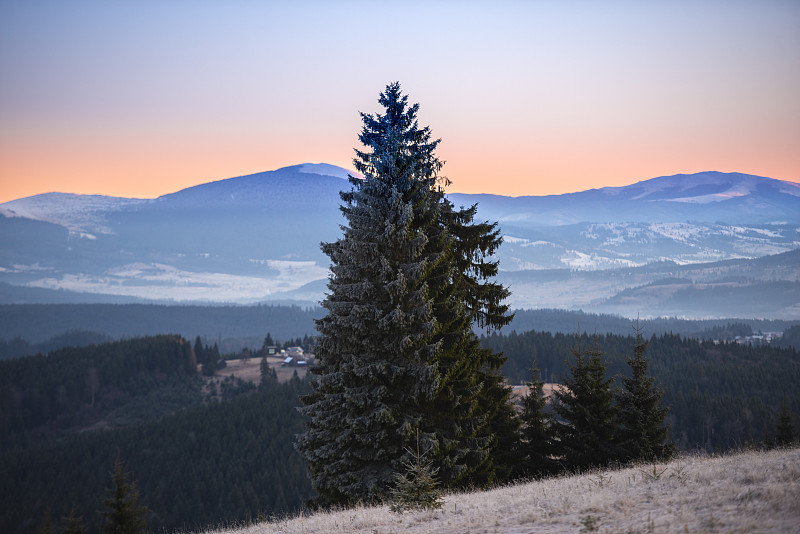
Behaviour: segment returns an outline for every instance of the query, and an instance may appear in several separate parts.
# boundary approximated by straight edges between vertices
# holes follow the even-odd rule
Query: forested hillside
[[[303,463],[291,444],[303,423],[296,410],[299,395],[308,390],[305,382],[295,379],[283,385],[267,372],[258,391],[229,380],[223,383],[223,401],[207,396],[191,344],[179,336],[164,335],[55,351],[50,353],[0,362],[0,487],[16,489],[0,504],[0,532],[37,532],[47,510],[56,521],[74,511],[94,533],[117,453],[133,476],[144,505],[150,508],[147,520],[151,528],[174,530],[297,510],[311,494]]]
[[[0,532],[37,532],[47,509],[56,523],[74,509],[92,533],[96,531],[117,452],[141,493],[141,503],[151,508],[147,523],[154,529],[196,528],[299,510],[313,493],[302,459],[292,446],[295,435],[303,431],[299,395],[311,391],[307,383],[296,379],[282,385],[267,377],[260,388],[233,387],[225,400],[206,401],[189,342],[177,336],[158,336],[53,352],[0,363],[0,420],[2,424],[0,487],[15,488],[0,504]],[[706,449],[720,451],[773,437],[784,392],[797,426],[800,394],[800,356],[793,350],[702,342],[673,335],[652,335],[646,351],[652,375],[664,390],[664,403],[671,407],[672,434],[682,450]],[[572,335],[531,332],[496,336],[481,341],[509,357],[502,371],[512,385],[525,382],[533,359],[547,382],[558,382],[567,372],[566,360],[572,357],[569,349],[580,342]],[[634,337],[610,335],[593,338],[583,335],[580,345],[605,350],[609,376],[628,372],[625,360],[635,343]]]
[[[86,428],[102,420],[108,425],[108,418],[135,417],[134,409],[147,407],[155,413],[144,413],[137,418],[152,416],[200,400],[195,356],[189,343],[178,336],[162,336],[141,338],[79,348],[65,348],[46,354],[0,362],[0,450],[15,446],[28,445],[59,435],[68,430]]]
[[[102,503],[118,453],[141,495],[140,502],[151,510],[146,519],[152,531],[190,529],[298,511],[312,493],[303,462],[292,446],[293,436],[302,429],[302,421],[296,410],[299,395],[307,390],[305,382],[293,381],[286,384],[270,383],[255,393],[239,396],[230,400],[199,405],[165,418],[120,429],[76,434],[57,442],[5,451],[0,458],[0,487],[15,489],[6,494],[0,505],[0,532],[34,533],[41,529],[44,512],[48,509],[56,522],[74,510],[91,532],[98,532]]]
[[[520,333],[534,330],[555,333],[571,334],[579,331],[584,332],[627,336],[633,333],[636,321],[618,315],[557,309],[531,309],[529,310],[515,310],[514,319],[510,325],[502,329],[502,333],[507,334],[513,331]],[[649,333],[658,335],[669,333],[700,339],[734,339],[724,335],[724,329],[730,325],[746,325],[746,333],[752,333],[773,331],[781,332],[793,326],[800,325],[800,321],[771,320],[761,319],[708,319],[700,320],[671,317],[657,317],[643,321]],[[791,346],[800,348],[800,343]],[[737,335],[745,332],[736,332]]]
[[[690,450],[698,447],[718,451],[768,439],[773,432],[784,396],[793,414],[800,414],[800,356],[796,350],[723,343],[704,342],[671,334],[650,337],[647,352],[650,372],[664,392],[663,402],[670,407],[672,434],[681,449]],[[625,355],[632,355],[633,337],[615,335],[581,336],[530,331],[521,334],[497,335],[483,338],[483,342],[495,350],[502,351],[508,359],[502,370],[510,384],[520,384],[530,379],[529,370],[535,361],[545,382],[560,382],[568,371],[567,363],[571,358],[570,347],[597,347],[605,353],[609,375],[627,374]]]

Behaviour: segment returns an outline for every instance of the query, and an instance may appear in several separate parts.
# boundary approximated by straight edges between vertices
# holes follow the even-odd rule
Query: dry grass
[[[206,382],[206,391],[211,392],[216,396],[220,396],[220,385],[223,380],[231,375],[246,382],[251,382],[258,386],[261,381],[261,357],[254,357],[246,360],[242,359],[227,360],[225,368],[216,370],[213,376],[205,378]],[[283,383],[290,381],[296,371],[299,379],[306,377],[307,368],[295,366],[282,366],[283,358],[268,357],[269,368],[275,370],[278,382]],[[198,364],[197,371],[201,373],[202,366]]]
[[[224,378],[231,375],[242,380],[259,384],[261,379],[261,357],[253,357],[247,360],[241,359],[227,360],[225,368],[215,371],[215,376]],[[268,363],[270,368],[276,371],[277,377],[279,382],[288,382],[296,371],[301,379],[306,376],[307,367],[287,366],[282,366],[283,358],[277,357],[268,357]]]
[[[307,534],[315,533],[380,534],[423,533],[427,534],[498,533],[510,534],[562,532],[634,533],[705,532],[711,533],[800,532],[800,449],[746,452],[714,457],[700,456],[685,456],[670,463],[604,471],[519,484],[482,492],[446,495],[444,510],[398,514],[390,512],[388,506],[358,508],[310,515],[252,525],[238,530],[214,531],[218,534]]]

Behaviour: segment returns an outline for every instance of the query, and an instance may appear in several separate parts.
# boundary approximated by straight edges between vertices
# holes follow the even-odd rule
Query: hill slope
[[[443,511],[396,514],[389,511],[388,506],[359,508],[253,525],[244,529],[213,531],[218,534],[289,534],[315,532],[358,534],[401,532],[433,534],[496,533],[633,532],[794,533],[800,528],[800,448],[762,452],[745,452],[716,457],[686,456],[663,465],[647,466],[543,480],[486,491],[446,496]]]

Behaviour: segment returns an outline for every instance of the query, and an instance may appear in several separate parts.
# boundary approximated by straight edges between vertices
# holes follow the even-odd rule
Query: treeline
[[[195,530],[210,526],[296,512],[313,494],[304,463],[292,446],[293,437],[302,430],[302,420],[296,409],[299,395],[309,391],[305,381],[293,380],[285,384],[269,381],[256,392],[224,401],[198,405],[161,419],[121,429],[76,434],[57,442],[5,451],[0,458],[0,486],[9,489],[0,505],[0,532],[37,533],[48,510],[54,521],[75,512],[89,532],[99,532],[102,505],[118,453],[141,495],[139,503],[151,509],[146,521],[152,531]]]
[[[650,337],[646,355],[649,361],[649,370],[655,381],[664,391],[663,403],[671,408],[668,417],[672,435],[680,449],[725,450],[767,440],[773,435],[784,398],[795,419],[800,411],[800,357],[797,350],[700,341],[671,334]],[[569,348],[595,346],[603,353],[610,377],[628,375],[625,357],[630,355],[635,342],[634,337],[613,335],[582,336],[531,331],[520,334],[496,335],[481,338],[492,350],[503,352],[507,360],[502,370],[510,384],[522,384],[529,380],[531,366],[535,361],[544,382],[561,383],[569,371],[567,362],[573,358]]]
[[[538,309],[534,310],[516,310],[513,320],[509,326],[503,328],[501,332],[507,335],[513,331],[522,332],[533,330],[567,334],[578,331],[627,336],[633,334],[636,321],[613,314],[602,314],[556,309]],[[800,321],[756,319],[681,319],[674,317],[660,317],[646,320],[649,333],[658,335],[666,333],[678,334],[682,336],[708,340],[717,339],[733,340],[736,335],[748,335],[752,333],[769,331],[782,332],[791,327],[800,328]],[[792,346],[800,349],[800,343]]]
[[[322,308],[302,309],[296,306],[267,305],[247,306],[199,306],[120,304],[42,304],[38,305],[0,305],[0,360],[50,351],[62,347],[95,344],[121,338],[176,333],[191,340],[199,335],[208,346],[217,343],[222,355],[260,347],[265,332],[280,332],[288,341],[303,339],[297,346],[307,347],[306,341],[315,335],[314,319],[322,317],[326,313]],[[578,330],[627,336],[633,333],[634,321],[621,316],[552,309],[516,310],[512,323],[501,330],[504,334],[534,330],[570,334]],[[687,337],[731,340],[737,335],[770,331],[791,333],[800,331],[800,321],[741,319],[691,320],[674,318],[655,318],[647,321],[650,332],[655,334],[672,333]],[[772,345],[800,349],[800,337],[797,333],[775,340]]]
[[[151,400],[150,404],[162,408],[169,405],[169,395],[181,396],[180,404],[199,390],[195,357],[189,342],[177,336],[162,335],[148,338],[140,338],[79,348],[66,348],[39,355],[0,362],[0,450],[15,446],[27,445],[47,437],[54,437],[69,429],[87,426],[103,418],[132,401],[160,392],[159,398]]]
[[[46,353],[60,348],[69,347],[85,346],[93,344],[98,344],[113,341],[109,336],[100,333],[83,330],[72,330],[43,341],[34,343],[26,340],[20,337],[15,337],[9,340],[0,339],[0,360],[14,358],[41,353]]]
[[[255,336],[261,340],[266,331],[279,332],[288,338],[314,334],[313,318],[321,317],[325,312],[319,308],[305,309],[295,306],[271,305],[235,306],[164,305],[148,304],[8,304],[0,306],[0,339],[9,340],[20,338],[31,343],[38,343],[70,331],[79,330],[97,332],[115,339],[173,333],[179,334],[187,339],[193,339],[198,335],[216,338],[246,338]]]

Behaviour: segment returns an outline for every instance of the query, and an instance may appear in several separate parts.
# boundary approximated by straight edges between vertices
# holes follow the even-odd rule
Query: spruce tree
[[[342,228],[345,236],[334,242],[323,244],[323,250],[330,258],[332,275],[328,283],[329,293],[322,305],[329,313],[315,323],[319,334],[316,350],[317,365],[314,369],[314,392],[303,398],[303,412],[308,418],[306,433],[298,435],[297,447],[307,460],[314,486],[324,501],[342,504],[386,499],[407,448],[420,425],[424,407],[433,397],[439,382],[433,358],[438,348],[433,338],[438,329],[428,282],[431,271],[444,257],[442,243],[431,243],[428,233],[437,223],[439,206],[431,200],[430,190],[435,187],[441,164],[432,153],[439,141],[431,140],[429,128],[419,129],[416,118],[418,105],[409,106],[396,83],[381,93],[379,101],[386,111],[381,115],[361,114],[364,125],[359,139],[371,152],[358,151],[354,163],[365,179],[350,178],[352,190],[342,193],[342,210],[348,224]]]
[[[129,475],[123,472],[121,459],[118,455],[115,465],[115,470],[111,477],[113,486],[108,491],[108,495],[104,502],[106,509],[102,514],[106,520],[101,529],[104,534],[138,534],[146,531],[146,520],[147,508],[138,504],[139,495],[134,483],[129,481]]]
[[[263,342],[261,351],[263,356],[267,356],[268,354],[268,347],[273,346],[277,345],[276,344],[272,337],[270,333],[268,332]]]
[[[392,493],[392,503],[390,509],[394,512],[400,513],[413,510],[440,509],[443,503],[436,478],[437,471],[431,460],[427,458],[427,452],[423,453],[420,449],[419,433],[417,436],[416,451],[409,450],[404,462],[405,471],[396,473],[396,483]]]
[[[64,527],[61,534],[85,534],[87,531],[83,523],[83,518],[77,515],[77,513],[73,507],[70,511],[69,516],[63,517],[62,520]]]
[[[312,369],[314,392],[303,398],[303,412],[308,418],[306,432],[297,437],[297,447],[307,460],[312,480],[323,502],[342,504],[387,499],[419,430],[422,444],[445,486],[468,484],[491,464],[490,450],[497,441],[491,429],[491,409],[497,412],[498,363],[481,347],[472,329],[473,323],[506,324],[510,318],[500,300],[508,294],[504,287],[488,282],[497,265],[486,259],[500,242],[493,224],[475,225],[474,208],[457,210],[444,198],[441,162],[434,153],[439,141],[431,138],[430,128],[417,126],[418,103],[410,106],[397,83],[388,85],[378,100],[385,112],[374,116],[362,113],[363,128],[358,138],[366,149],[356,150],[355,167],[365,178],[349,178],[353,189],[342,193],[343,237],[322,247],[331,260],[330,292],[322,304],[329,314],[317,322],[316,368]]]
[[[574,364],[567,362],[571,375],[562,379],[564,389],[553,391],[557,401],[553,407],[560,418],[554,423],[559,442],[559,450],[566,468],[579,471],[595,467],[602,467],[620,459],[618,409],[614,402],[615,395],[611,379],[606,379],[606,366],[602,353],[596,346],[591,350],[570,349],[576,360]]]
[[[196,338],[193,349],[195,353],[195,358],[198,363],[203,363],[205,360],[202,341],[199,335]]]
[[[779,416],[779,421],[776,427],[775,440],[775,444],[778,446],[790,446],[795,440],[796,436],[794,426],[792,422],[792,415],[790,410],[789,410],[785,395],[784,398]]]
[[[521,449],[522,463],[520,471],[523,476],[537,478],[554,474],[560,469],[553,443],[553,419],[546,407],[547,402],[543,389],[543,383],[539,377],[539,371],[534,363],[531,372],[531,380],[529,384],[529,392],[522,400],[522,410]]]
[[[669,410],[661,405],[663,391],[654,385],[654,379],[648,375],[648,362],[645,355],[648,342],[643,340],[637,324],[636,333],[636,340],[633,350],[633,357],[625,358],[631,370],[631,377],[622,377],[623,389],[618,393],[617,400],[620,411],[620,444],[622,448],[622,461],[653,461],[667,458],[675,452],[675,445],[668,441],[668,427],[665,420]]]

